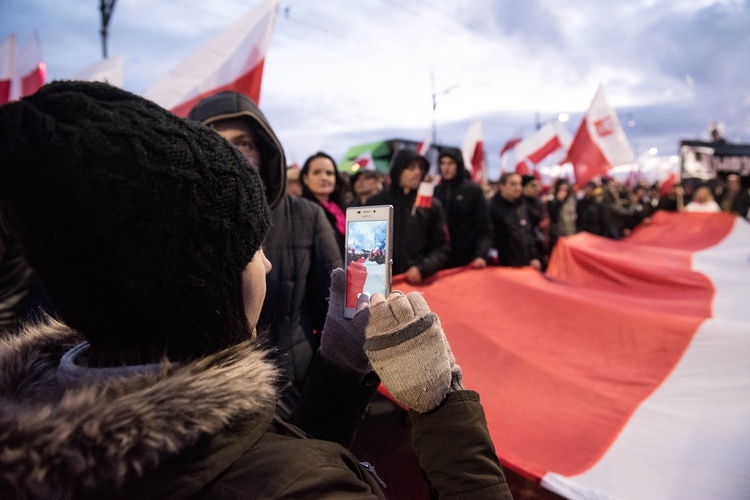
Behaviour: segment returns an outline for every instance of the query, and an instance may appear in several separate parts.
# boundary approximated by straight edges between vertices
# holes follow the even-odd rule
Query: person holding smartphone
[[[0,107],[0,201],[60,315],[29,325],[0,343],[0,435],[4,436],[0,464],[0,491],[8,498],[386,498],[377,476],[339,443],[307,437],[317,433],[314,423],[301,415],[302,429],[283,421],[276,407],[280,371],[256,333],[271,265],[262,250],[272,219],[259,173],[237,149],[206,126],[176,116],[147,100],[107,84],[87,82],[53,82],[27,98]],[[426,475],[440,495],[456,498],[511,498],[476,395],[461,388],[461,375],[438,321],[419,294],[373,295],[371,309],[364,295],[353,319],[343,318],[344,288],[343,269],[331,275],[331,296],[315,371],[307,381],[303,393],[316,395],[317,420],[342,421],[347,408],[320,406],[328,400],[348,401],[346,389],[370,393],[381,379],[398,400],[414,410],[415,445]],[[440,451],[448,438],[462,444],[448,454]]]
[[[427,208],[416,206],[417,193],[420,183],[424,181],[429,165],[426,159],[413,150],[403,149],[395,154],[391,162],[390,177],[390,187],[368,198],[366,206],[381,205],[394,205],[393,234],[393,274],[404,274],[408,283],[417,284],[446,266],[448,260],[450,247],[446,222],[442,204],[434,197]]]

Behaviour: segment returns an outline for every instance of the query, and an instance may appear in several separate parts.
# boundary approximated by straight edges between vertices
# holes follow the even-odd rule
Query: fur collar
[[[178,366],[163,364],[160,372],[115,378],[79,389],[64,391],[57,382],[56,373],[61,356],[84,339],[64,324],[50,320],[44,324],[28,326],[13,338],[0,339],[0,490],[13,497],[67,498],[90,494],[100,488],[114,489],[157,469],[164,460],[177,455],[206,437],[215,435],[235,423],[261,416],[269,422],[274,410],[277,370],[256,345],[247,342],[199,360]]]

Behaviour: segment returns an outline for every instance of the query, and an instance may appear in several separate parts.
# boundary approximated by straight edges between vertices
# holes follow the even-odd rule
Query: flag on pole
[[[145,91],[144,96],[180,116],[185,116],[199,100],[209,95],[220,91],[231,90],[245,94],[258,103],[260,96],[262,75],[266,53],[269,45],[278,7],[278,0],[268,0],[258,5],[186,59],[179,65],[154,83]]]
[[[0,105],[10,101],[11,86],[13,75],[13,59],[15,43],[15,34],[12,34],[0,43]]]
[[[372,152],[369,150],[365,150],[361,155],[354,159],[351,168],[354,172],[362,170],[366,170],[373,171],[377,170],[375,162],[372,156]]]
[[[551,154],[560,150],[567,152],[573,139],[570,133],[560,121],[556,120],[547,123],[532,136],[522,141],[515,146],[516,158],[516,172],[524,174],[529,172],[527,160],[535,165],[539,163]]]
[[[417,152],[422,156],[426,157],[432,146],[432,132],[430,132],[423,141],[418,144],[417,148]]]
[[[35,92],[46,82],[46,66],[41,56],[40,44],[36,33],[28,38],[20,47],[16,46],[15,33],[11,35],[0,43],[0,104],[15,100]]]
[[[122,87],[123,83],[123,61],[122,56],[114,56],[109,58],[98,61],[81,69],[69,77],[72,80],[105,82],[118,87]]]
[[[412,210],[412,215],[416,212],[416,208],[430,208],[432,204],[432,200],[434,192],[435,184],[431,182],[421,182],[418,188],[415,202],[414,206]]]
[[[514,151],[516,145],[523,140],[522,129],[518,129],[506,142],[500,150],[501,173],[508,170],[509,157],[511,152]]]
[[[483,144],[482,121],[475,121],[469,128],[465,136],[461,149],[466,169],[470,171],[472,179],[476,182],[480,182],[485,179],[485,160]]]
[[[566,161],[573,164],[576,180],[576,185],[581,186],[595,177],[606,174],[611,167],[634,162],[634,157],[632,149],[622,128],[615,112],[607,103],[603,86],[600,85],[588,111],[578,129],[568,152]]]
[[[42,59],[39,39],[37,34],[35,33],[24,42],[18,50],[14,60],[14,68],[15,76],[18,80],[15,92],[11,90],[11,99],[15,100],[34,93],[45,84],[46,76],[46,65]]]

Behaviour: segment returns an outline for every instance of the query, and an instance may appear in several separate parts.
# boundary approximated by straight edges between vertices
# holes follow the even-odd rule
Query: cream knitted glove
[[[365,340],[365,329],[369,316],[368,308],[364,305],[370,300],[366,294],[361,295],[357,304],[357,311],[352,319],[344,319],[345,285],[345,273],[340,267],[331,272],[331,283],[328,312],[322,332],[320,348],[320,355],[328,362],[339,367],[344,372],[360,380],[369,373],[372,372],[372,368],[364,352],[363,347]]]
[[[366,331],[365,352],[384,385],[399,403],[421,413],[427,412],[440,404],[448,392],[461,389],[461,368],[457,365],[437,316],[431,312],[421,293],[411,292],[407,295],[394,291],[387,300],[370,306],[370,319]]]

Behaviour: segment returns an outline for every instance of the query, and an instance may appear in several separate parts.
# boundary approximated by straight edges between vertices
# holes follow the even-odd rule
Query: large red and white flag
[[[610,168],[617,166],[634,162],[633,151],[621,126],[616,114],[607,102],[603,86],[600,85],[588,111],[578,129],[568,152],[566,161],[573,164],[576,180],[576,185],[580,186],[598,176],[606,175]]]
[[[476,121],[470,125],[465,136],[461,149],[464,162],[466,168],[471,174],[472,179],[476,182],[482,182],[485,178],[485,159],[483,143],[482,121]]]
[[[529,161],[532,165],[536,165],[553,153],[561,150],[567,152],[572,142],[573,138],[571,134],[559,120],[555,120],[549,122],[542,127],[533,135],[523,140],[515,146],[516,162],[516,172],[523,174],[529,173]]]
[[[278,6],[278,0],[268,0],[258,5],[185,60],[178,66],[153,84],[142,95],[180,116],[186,116],[195,104],[204,97],[220,91],[231,90],[247,95],[258,104],[260,98],[262,74],[267,50],[270,42]]]
[[[81,69],[69,77],[71,80],[99,82],[104,82],[121,88],[123,84],[123,60],[121,56],[113,56],[96,62]]]
[[[750,222],[728,213],[683,213],[658,211],[650,224],[638,226],[628,238],[616,241],[584,233],[559,239],[545,275],[533,269],[488,268],[482,271],[440,271],[428,286],[409,286],[401,275],[393,277],[394,287],[405,293],[419,289],[440,320],[457,361],[463,367],[464,385],[480,392],[490,432],[503,464],[569,499],[747,499],[750,491],[750,334],[750,319],[747,314],[747,284],[750,280]]]
[[[35,92],[46,82],[46,66],[41,56],[40,42],[36,34],[32,35],[21,45],[17,46],[15,34],[12,34],[0,44],[0,104],[15,100]]]

